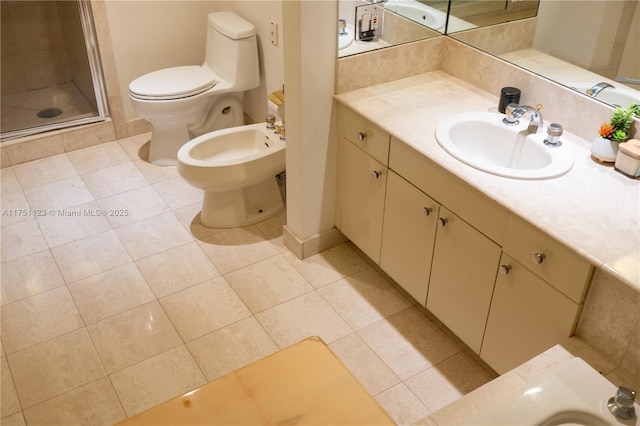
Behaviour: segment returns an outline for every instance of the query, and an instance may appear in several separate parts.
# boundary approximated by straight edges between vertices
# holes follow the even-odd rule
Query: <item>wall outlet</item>
[[[376,5],[363,5],[359,6],[356,6],[356,21],[354,27],[356,29],[355,34],[355,39],[363,41],[371,41],[381,36],[382,32],[382,28],[383,8]]]
[[[278,24],[274,21],[270,21],[270,28],[269,26],[271,44],[275,46],[278,46]]]

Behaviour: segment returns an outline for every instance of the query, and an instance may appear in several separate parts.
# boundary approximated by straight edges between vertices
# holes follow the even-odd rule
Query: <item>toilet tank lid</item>
[[[221,12],[216,12],[208,15],[208,23],[221,33],[233,39],[242,39],[255,35],[255,26],[234,13],[225,11]]]

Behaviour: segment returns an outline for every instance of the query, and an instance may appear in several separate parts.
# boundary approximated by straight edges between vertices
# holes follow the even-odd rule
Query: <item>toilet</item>
[[[244,92],[255,88],[260,84],[258,52],[255,26],[232,12],[216,12],[208,15],[205,61],[202,66],[182,66],[163,69],[140,76],[129,84],[130,99],[136,112],[152,124],[152,135],[150,145],[149,162],[159,165],[177,165],[177,151],[190,139],[215,130],[242,125],[244,121],[242,102]]]
[[[284,204],[276,176],[285,171],[285,142],[265,122],[219,130],[194,138],[181,147],[177,154],[177,171],[189,184],[204,191],[200,220],[205,227],[216,228],[226,228],[247,226],[261,221],[273,216],[284,209]]]

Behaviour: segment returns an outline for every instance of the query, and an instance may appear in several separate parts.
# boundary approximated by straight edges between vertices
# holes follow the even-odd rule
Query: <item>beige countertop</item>
[[[577,252],[596,266],[611,273],[640,292],[640,180],[628,178],[617,172],[610,166],[595,162],[590,155],[590,143],[566,131],[561,140],[571,147],[575,155],[575,162],[571,171],[556,179],[528,181],[500,177],[474,169],[452,157],[439,146],[435,138],[435,129],[442,119],[456,113],[496,110],[498,98],[442,71],[434,71],[337,95],[336,100],[350,107],[477,189]],[[544,117],[546,122],[554,121],[554,117]],[[567,128],[571,127],[566,123],[562,123]]]

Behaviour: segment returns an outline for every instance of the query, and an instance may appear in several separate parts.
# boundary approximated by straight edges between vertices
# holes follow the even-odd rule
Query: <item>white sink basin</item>
[[[446,14],[440,11],[415,0],[389,0],[384,4],[384,8],[422,25],[435,30],[443,31],[446,21]]]
[[[466,164],[482,171],[509,178],[533,180],[554,178],[567,173],[573,166],[573,154],[566,142],[556,147],[547,146],[543,142],[547,136],[546,130],[533,135],[527,132],[529,121],[528,114],[515,126],[510,126],[503,123],[504,115],[496,113],[464,113],[451,116],[441,122],[436,129],[436,138],[440,146],[449,154]]]
[[[640,92],[629,88],[624,87],[619,84],[614,88],[608,87],[600,91],[594,98],[597,99],[608,104],[621,107],[626,109],[633,103],[640,103]],[[595,84],[588,83],[573,83],[569,86],[584,94]]]
[[[490,407],[484,412],[468,420],[465,424],[472,425],[533,425],[548,426],[571,425],[595,425],[639,426],[638,417],[627,420],[618,419],[609,412],[607,405],[608,399],[615,395],[618,388],[579,358],[574,359],[556,370],[541,377],[499,403]],[[640,413],[640,406],[636,402],[635,406],[636,414]]]

